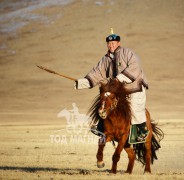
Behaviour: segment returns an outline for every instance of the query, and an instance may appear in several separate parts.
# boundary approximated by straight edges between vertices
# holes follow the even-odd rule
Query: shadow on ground
[[[79,169],[80,168],[76,169],[67,168],[63,169],[58,168],[42,167],[24,167],[8,166],[0,166],[0,170],[15,170],[27,172],[31,172],[32,173],[41,171],[48,172],[48,171],[52,172],[56,172],[60,174],[77,175],[77,174],[88,175],[94,173],[110,173],[110,170],[95,170]],[[120,172],[123,173],[123,171]]]

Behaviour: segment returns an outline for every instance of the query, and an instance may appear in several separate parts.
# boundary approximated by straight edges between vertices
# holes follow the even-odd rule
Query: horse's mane
[[[100,92],[99,96],[98,94],[95,99],[94,99],[90,108],[88,112],[88,113],[92,120],[91,121],[91,125],[94,124],[95,124],[100,120],[102,120],[99,115],[98,112],[99,106],[100,108],[100,94],[101,94],[106,92],[110,92],[116,95],[116,97],[118,100],[117,108],[116,109],[116,113],[119,115],[127,121],[131,122],[131,109],[129,99],[129,92],[126,90],[125,85],[124,83],[120,83],[119,81],[112,79],[111,79],[105,84],[101,84],[100,88]]]

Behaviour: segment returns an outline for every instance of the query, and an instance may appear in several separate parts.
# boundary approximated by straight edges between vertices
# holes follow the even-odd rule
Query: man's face
[[[110,52],[113,53],[118,46],[120,46],[120,42],[118,41],[110,41],[108,42],[107,43],[107,47]]]

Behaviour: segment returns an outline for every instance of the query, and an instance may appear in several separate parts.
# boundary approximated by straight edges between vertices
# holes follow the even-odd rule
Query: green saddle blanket
[[[137,141],[137,136],[138,136],[136,123],[135,125],[131,125],[129,139],[128,143],[129,141],[129,144],[133,144],[144,143],[146,142],[146,140],[144,141],[140,141],[142,142]]]

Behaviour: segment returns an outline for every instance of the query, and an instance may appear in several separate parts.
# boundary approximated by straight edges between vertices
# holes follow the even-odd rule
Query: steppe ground
[[[1,8],[0,15],[0,122],[0,179],[129,179],[166,179],[184,179],[184,94],[184,72],[183,68],[184,64],[183,54],[184,44],[184,0],[140,0],[75,0],[68,4],[61,6],[52,6],[36,8],[29,12],[28,17],[20,12],[19,17],[8,16],[11,18],[3,19],[13,8]],[[127,162],[127,156],[124,151],[118,164],[118,171],[116,175],[109,174],[112,156],[114,150],[111,144],[107,144],[104,154],[105,168],[99,170],[96,166],[96,157],[97,145],[90,140],[75,142],[70,142],[71,134],[67,129],[66,119],[56,117],[62,109],[72,110],[72,103],[76,103],[80,113],[85,115],[94,97],[98,94],[98,87],[88,90],[73,90],[74,82],[45,72],[37,68],[36,63],[75,78],[82,78],[100,59],[106,52],[105,38],[109,33],[110,26],[114,28],[115,33],[120,34],[122,38],[122,45],[134,50],[141,58],[142,65],[149,81],[149,89],[147,93],[147,107],[153,117],[165,134],[165,138],[161,142],[162,147],[158,153],[158,159],[152,166],[152,175],[143,174],[143,168],[141,164],[136,162],[132,176],[124,174]],[[27,25],[7,32],[3,30],[13,24],[17,27],[21,25],[22,18]],[[59,135],[56,139],[52,139],[53,135]],[[0,5],[6,2],[1,0]],[[90,133],[90,138],[95,138]],[[62,137],[67,138],[62,141]]]

